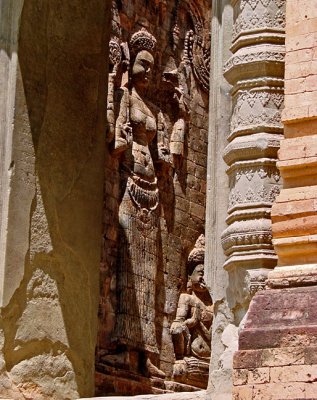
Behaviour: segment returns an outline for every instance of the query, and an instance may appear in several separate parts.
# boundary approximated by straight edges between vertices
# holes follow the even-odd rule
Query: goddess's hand
[[[131,122],[126,122],[128,123],[124,123],[121,128],[122,137],[125,139],[128,145],[132,144],[133,140],[132,127],[130,123]]]

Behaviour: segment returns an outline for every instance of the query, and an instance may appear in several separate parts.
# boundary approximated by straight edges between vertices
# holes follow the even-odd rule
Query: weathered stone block
[[[261,368],[257,368],[248,371],[248,384],[262,384],[269,383],[270,381],[270,368],[266,367],[267,368],[263,367]]]
[[[277,382],[313,382],[317,381],[317,365],[290,365],[292,366],[287,366],[271,368],[270,371],[271,383]]]
[[[276,383],[272,384],[255,385],[253,389],[253,395],[252,399],[257,400],[296,400],[305,398],[305,389],[301,383]]]
[[[264,351],[260,350],[240,350],[234,354],[233,361],[233,368],[236,369],[252,369],[257,368],[261,366],[262,352]]]
[[[307,365],[311,365],[316,364],[317,366],[317,347],[305,347],[304,351],[305,357],[305,364]]]
[[[262,355],[261,365],[270,367],[274,366],[299,365],[304,364],[304,348],[284,348],[280,349],[278,348],[276,349],[264,349]]]
[[[242,386],[237,386],[233,388],[232,396],[233,400],[249,400],[253,398],[252,396],[253,394],[253,386],[249,385],[244,385]]]
[[[233,372],[233,385],[235,386],[246,385],[248,382],[248,375],[249,371],[246,369],[234,369]]]

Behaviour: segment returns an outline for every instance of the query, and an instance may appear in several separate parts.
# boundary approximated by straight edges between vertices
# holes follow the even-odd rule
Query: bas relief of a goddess
[[[157,144],[158,128],[158,110],[149,100],[149,85],[151,81],[155,60],[156,39],[143,27],[131,36],[129,44],[129,79],[127,84],[120,87],[114,95],[117,100],[118,116],[114,125],[114,137],[112,149],[112,156],[119,159],[120,169],[120,188],[118,258],[117,267],[117,300],[116,323],[113,339],[116,343],[117,352],[112,357],[112,361],[136,372],[140,372],[147,376],[153,376],[164,378],[165,374],[158,368],[158,359],[159,351],[156,336],[156,306],[155,302],[157,274],[160,250],[159,245],[159,193],[155,165],[159,161],[167,161],[169,150]],[[107,361],[111,361],[110,355]]]

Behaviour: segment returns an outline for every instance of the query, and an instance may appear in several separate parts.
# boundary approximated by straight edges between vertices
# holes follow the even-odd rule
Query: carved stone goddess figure
[[[119,89],[119,114],[116,122],[113,155],[120,158],[121,200],[119,208],[119,249],[117,271],[117,305],[116,324],[114,338],[122,356],[121,362],[128,365],[131,371],[140,369],[145,375],[164,377],[164,373],[155,366],[159,354],[156,337],[155,314],[155,290],[158,261],[159,225],[159,196],[154,163],[150,150],[150,146],[157,134],[157,114],[152,104],[147,100],[146,95],[154,63],[154,52],[157,40],[144,28],[142,29],[132,35],[129,45],[130,49],[130,73],[128,86]]]

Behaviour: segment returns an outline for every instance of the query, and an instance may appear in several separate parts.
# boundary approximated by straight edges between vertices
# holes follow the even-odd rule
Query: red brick
[[[286,203],[276,203],[272,209],[271,215],[273,224],[276,222],[291,218],[299,214],[303,214],[307,215],[312,214],[317,212],[317,199],[310,199],[306,200],[299,201]]]
[[[294,188],[288,189],[284,189],[280,194],[277,199],[277,202],[281,203],[285,203],[291,201],[295,201],[309,199],[314,199],[316,198],[317,190],[317,186],[310,186],[312,187]]]
[[[289,107],[284,109],[282,113],[282,119],[284,123],[289,123],[290,121],[294,121],[301,120],[305,118],[308,118],[309,114],[309,106],[308,104],[306,105],[298,105],[294,107]]]
[[[270,349],[264,349],[262,353],[261,365],[269,367],[289,365],[302,365],[304,362],[304,349],[302,348],[298,349],[293,347],[294,348]]]
[[[314,55],[314,49],[310,48],[308,49],[303,49],[292,51],[287,52],[285,58],[285,63],[287,64],[296,63],[304,61],[310,61],[313,59]]]
[[[281,141],[281,145],[278,154],[279,161],[287,160],[292,159],[296,159],[308,157],[312,157],[317,155],[317,136],[300,137],[300,138],[285,139]],[[316,196],[317,198],[317,193]]]
[[[317,215],[309,215],[303,217],[295,218],[280,222],[276,222],[272,225],[272,229],[274,238],[288,237],[308,235],[317,234]]]
[[[304,85],[305,85],[306,79],[302,77],[298,78],[297,78],[285,80],[285,94],[291,94],[302,93]]]
[[[284,123],[284,134],[285,138],[292,138],[305,136],[312,135],[316,135],[317,131],[317,120],[315,117],[315,119],[296,121],[291,121],[289,125],[285,120]]]
[[[305,385],[306,400],[316,400],[317,388],[317,382],[313,382]]]

